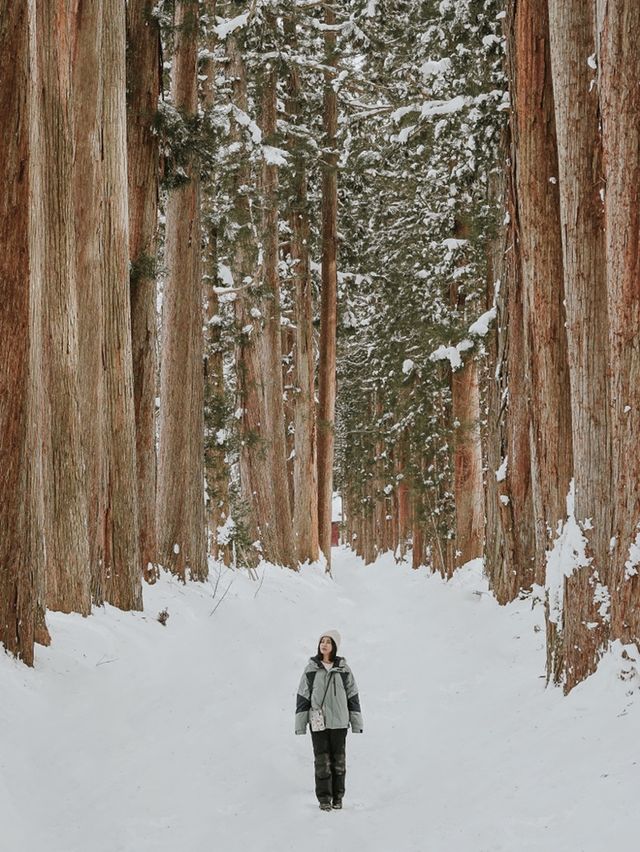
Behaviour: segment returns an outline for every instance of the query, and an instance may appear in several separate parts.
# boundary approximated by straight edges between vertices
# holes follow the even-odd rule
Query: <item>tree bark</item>
[[[276,562],[291,567],[297,566],[296,548],[294,542],[288,480],[283,397],[282,346],[280,319],[280,295],[278,265],[278,167],[263,158],[261,180],[262,209],[263,275],[263,326],[261,338],[261,358],[264,416],[262,426],[269,457],[271,485],[275,507],[276,537],[277,541]],[[264,144],[273,145],[276,132],[277,75],[273,63],[269,63],[264,73],[262,82],[261,127]]]
[[[47,604],[52,609],[89,614],[91,606],[87,501],[83,464],[79,385],[78,302],[76,290],[73,173],[72,50],[75,39],[75,9],[71,0],[40,0],[37,4],[37,33],[42,125],[45,169],[42,187],[44,210],[44,267],[43,356],[46,394],[44,478]]]
[[[494,275],[501,283],[496,298],[496,321],[497,335],[494,371],[495,385],[490,396],[489,433],[498,435],[498,441],[491,441],[487,477],[487,492],[493,502],[486,510],[489,523],[487,564],[490,584],[499,602],[505,604],[514,599],[520,590],[531,588],[535,578],[535,542],[533,500],[531,482],[530,428],[531,418],[530,394],[527,369],[528,355],[524,324],[523,288],[517,229],[514,165],[516,157],[509,137],[505,142],[508,159],[505,188],[508,223],[502,238]]]
[[[609,409],[607,292],[602,191],[602,161],[599,128],[598,94],[594,72],[586,59],[595,55],[595,18],[592,4],[576,0],[549,0],[549,29],[558,150],[563,257],[566,303],[569,371],[570,375],[576,520],[582,524],[592,563],[568,577],[565,585],[564,616],[565,689],[569,689],[594,670],[600,651],[607,639],[609,614],[600,612],[594,597],[598,583],[605,587],[609,584],[609,549],[611,534],[611,442]]]
[[[456,566],[460,566],[471,560],[482,556],[484,540],[484,515],[482,465],[479,422],[480,418],[480,403],[477,360],[470,357],[459,370],[452,373],[452,410],[455,427],[454,456],[454,483],[456,514]]]
[[[630,0],[614,4],[599,0],[599,84],[605,179],[605,225],[611,390],[612,480],[613,535],[611,588],[612,608],[612,634],[626,643],[637,642],[640,638],[640,476],[640,300],[640,57],[636,36],[640,30],[640,6]]]
[[[558,177],[558,165],[550,55],[548,10],[545,5],[527,1],[512,3],[509,45],[513,118],[512,124],[514,157],[516,236],[518,242],[523,292],[524,323],[530,374],[532,478],[536,523],[536,582],[543,586],[545,577],[545,556],[551,545],[559,524],[566,516],[566,499],[572,474],[571,417],[564,301],[564,287]]]
[[[157,368],[157,336],[156,291],[159,158],[158,137],[153,128],[153,120],[158,108],[161,80],[160,36],[157,19],[153,17],[154,0],[130,0],[127,4],[127,86],[128,96],[127,141],[129,220],[130,288],[134,399],[136,428],[136,450],[139,526],[139,552],[143,575],[148,582],[154,582],[157,576],[157,552],[155,518],[157,469],[155,435],[155,411]]]
[[[201,299],[201,272],[200,183],[197,163],[193,157],[186,169],[188,181],[171,192],[167,212],[166,239],[166,258],[168,273],[164,294],[162,342],[160,432],[157,529],[161,564],[183,579],[205,580],[207,573],[204,499],[203,318]],[[197,109],[197,52],[198,4],[185,0],[177,3],[175,12],[176,40],[171,89],[174,107],[187,118],[193,118]]]
[[[87,512],[92,600],[99,605],[104,602],[104,519],[106,496],[106,474],[103,441],[104,384],[103,379],[103,336],[99,319],[103,315],[102,300],[103,225],[102,160],[103,89],[102,40],[104,11],[102,0],[89,5],[75,1],[76,34],[73,67],[75,157],[73,172],[74,187],[75,273],[78,285],[79,371],[81,418]]]
[[[102,316],[104,383],[104,422],[103,443],[105,455],[104,598],[110,603],[124,610],[142,609],[141,570],[139,551],[138,494],[136,479],[136,439],[133,388],[133,368],[130,317],[128,208],[127,200],[126,79],[125,49],[126,39],[125,7],[119,0],[104,0],[104,25],[102,37],[103,115],[102,133],[104,218],[102,272]]]
[[[41,317],[43,262],[43,219],[41,183],[42,153],[40,145],[34,0],[22,3],[1,0],[0,5],[0,109],[6,123],[13,131],[0,134],[0,244],[0,287],[4,296],[0,317],[0,531],[0,643],[30,666],[34,660],[34,641],[47,639],[44,627],[44,569],[41,437],[42,433]]]
[[[218,275],[217,228],[213,218],[212,199],[205,197],[206,236],[203,263],[203,301],[205,306],[204,369],[205,439],[205,475],[207,486],[207,498],[208,550],[214,559],[223,561],[228,566],[232,560],[232,550],[228,542],[220,544],[218,540],[219,530],[229,518],[229,470],[226,457],[228,445],[227,436],[222,341],[218,322],[219,300],[216,290]],[[203,89],[203,105],[206,110],[211,110],[215,103],[217,65],[212,57],[215,45],[213,37],[209,46],[210,56],[202,61]],[[210,0],[208,12],[212,21],[216,11],[216,0]]]
[[[337,139],[337,96],[332,86],[334,75],[331,71],[325,71],[323,116],[324,142],[322,185],[322,282],[318,384],[319,399],[318,406],[318,440],[317,445],[319,545],[327,561],[327,571],[331,565],[331,529],[333,478],[336,380],[337,288],[337,177],[338,157],[336,149]],[[333,70],[337,67],[335,30],[327,29],[324,34],[325,48],[325,64]],[[336,21],[335,12],[331,5],[325,5],[324,23],[329,27],[334,27]]]
[[[309,255],[310,228],[307,195],[307,177],[303,154],[296,151],[296,139],[291,137],[290,152],[293,165],[293,198],[289,219],[291,232],[290,253],[294,283],[294,321],[295,325],[294,372],[295,395],[294,404],[294,484],[293,523],[299,562],[316,562],[319,555],[318,522],[318,493],[316,469],[315,363],[313,337],[313,305]],[[287,114],[292,123],[297,122],[300,108],[301,87],[299,69],[292,64],[289,71],[289,96],[287,100]],[[289,31],[295,44],[295,23],[289,23]]]

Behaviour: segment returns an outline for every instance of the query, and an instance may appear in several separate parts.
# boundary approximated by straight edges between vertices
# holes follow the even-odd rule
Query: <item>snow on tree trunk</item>
[[[520,264],[516,242],[513,161],[513,151],[509,143],[510,161],[505,183],[508,217],[502,245],[495,267],[494,276],[500,283],[495,294],[497,317],[497,347],[494,355],[495,361],[490,379],[496,385],[490,395],[490,415],[489,430],[496,435],[490,444],[487,491],[493,503],[486,508],[489,523],[487,567],[491,586],[499,602],[504,604],[514,599],[521,588],[530,588],[534,580],[535,553],[533,504],[531,488],[529,432],[530,426],[530,407],[527,377],[527,354],[524,330],[523,299]]]
[[[0,512],[0,644],[27,664],[33,665],[34,641],[47,641],[44,625],[44,569],[42,484],[41,357],[40,349],[43,260],[43,227],[41,177],[44,156],[41,150],[35,36],[35,0],[21,3],[3,0],[0,5],[0,78],[3,82],[0,98],[1,114],[14,131],[0,134],[0,182],[3,188],[0,198],[0,279],[4,293],[0,317]]]
[[[75,267],[73,168],[72,53],[76,35],[72,0],[39,0],[36,25],[39,67],[44,168],[41,190],[44,208],[43,354],[45,394],[44,453],[44,485],[47,604],[51,609],[89,614],[91,606],[87,505],[83,463],[79,381],[78,306]]]
[[[515,161],[515,208],[522,282],[524,315],[530,370],[532,441],[533,460],[532,475],[536,504],[536,582],[544,584],[545,556],[559,523],[565,516],[565,504],[572,472],[571,421],[564,301],[564,288],[554,107],[550,65],[548,11],[544,5],[527,2],[515,4],[513,44],[511,50],[513,122]]]
[[[599,128],[598,90],[595,71],[595,18],[592,4],[576,0],[549,0],[550,44],[558,153],[569,367],[571,394],[573,459],[575,484],[575,513],[587,540],[588,566],[578,568],[566,579],[564,601],[565,689],[569,689],[593,671],[608,634],[609,611],[605,600],[608,594],[611,527],[611,448],[608,364],[607,288],[604,237],[602,162]]]
[[[564,287],[554,106],[550,64],[548,11],[546,4],[511,3],[507,30],[512,112],[514,160],[514,208],[523,292],[524,323],[531,399],[530,416],[531,476],[535,523],[535,583],[545,584],[546,559],[560,522],[564,521],[566,500],[572,473],[571,416],[564,300]],[[562,626],[548,619],[548,676],[556,678],[562,662],[557,657],[560,648],[558,630]]]
[[[640,435],[640,56],[637,39],[640,28],[640,6],[632,0],[625,0],[615,4],[598,1],[599,49],[598,55],[600,108],[604,154],[606,252],[611,390],[612,480],[613,537],[611,586],[613,636],[627,642],[638,641],[640,637],[640,456],[638,450]]]
[[[200,190],[198,166],[193,157],[186,167],[186,181],[170,192],[166,221],[166,261],[168,273],[164,293],[162,335],[157,529],[160,563],[183,579],[205,580],[207,573],[204,498],[203,330],[201,266]],[[176,40],[172,72],[171,93],[174,107],[188,119],[195,115],[197,108],[197,54],[198,8],[194,2],[176,2],[175,12]]]
[[[328,570],[331,564],[331,529],[334,450],[334,428],[336,389],[337,278],[337,174],[338,156],[336,150],[337,122],[337,96],[332,86],[334,74],[328,70],[325,74],[323,118],[324,137],[323,144],[322,206],[322,281],[318,383],[318,438],[317,445],[319,545],[327,561]],[[324,33],[326,64],[329,68],[336,68],[336,32],[330,28],[335,26],[335,10],[328,4],[325,8],[324,22],[328,29]]]
[[[207,231],[203,259],[203,301],[205,306],[204,361],[205,451],[205,476],[207,487],[207,500],[208,550],[214,559],[223,561],[227,565],[231,565],[232,555],[229,541],[219,542],[219,531],[229,520],[230,513],[229,498],[229,469],[226,458],[228,450],[223,362],[223,356],[220,327],[218,323],[220,304],[216,288],[218,280],[218,231],[212,215],[213,201],[212,197],[205,197],[203,204]],[[216,90],[216,74],[220,69],[212,57],[215,44],[214,38],[209,46],[210,54],[201,60],[202,84],[202,99],[205,110],[210,110],[214,107]],[[210,5],[211,15],[215,15],[216,4],[215,0]]]
[[[140,562],[145,580],[153,582],[157,575],[157,552],[155,519],[157,470],[155,438],[155,411],[157,368],[157,336],[156,291],[158,195],[159,165],[158,137],[153,128],[160,90],[160,36],[157,22],[153,16],[154,0],[130,0],[127,4],[127,143],[129,206],[129,249],[131,265],[130,286],[134,402],[135,406]]]
[[[470,356],[460,369],[452,373],[452,410],[454,422],[454,485],[456,512],[456,565],[458,566],[483,555],[484,521],[482,461],[479,426],[480,414],[480,405],[477,361]]]

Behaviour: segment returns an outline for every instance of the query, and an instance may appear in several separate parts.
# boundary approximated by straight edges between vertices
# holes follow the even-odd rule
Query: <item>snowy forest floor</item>
[[[90,617],[49,614],[53,645],[39,650],[34,671],[0,653],[0,848],[14,852],[170,852],[415,852],[591,852],[633,848],[640,832],[639,785],[640,699],[637,676],[621,681],[619,655],[608,654],[597,673],[565,699],[559,689],[545,689],[543,608],[523,599],[501,609],[489,594],[478,563],[471,563],[448,584],[424,570],[414,572],[387,556],[367,568],[348,550],[334,550],[334,580],[313,565],[295,573],[268,566],[257,583],[240,571],[223,570],[216,587],[216,565],[209,583],[183,586],[168,576],[145,592],[145,613],[127,614],[106,606]],[[311,738],[293,735],[295,692],[303,668],[323,629],[340,629],[344,653],[359,683],[366,732],[347,738],[347,793],[343,812],[320,813],[314,798]],[[155,618],[166,606],[170,614],[165,628]]]

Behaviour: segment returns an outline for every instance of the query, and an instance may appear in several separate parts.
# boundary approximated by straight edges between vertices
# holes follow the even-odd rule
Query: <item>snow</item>
[[[404,375],[408,375],[414,370],[415,364],[413,360],[409,359],[404,359],[402,366],[402,372]]]
[[[376,13],[377,0],[368,0],[366,8],[364,13],[365,17],[369,17],[371,18],[375,17]]]
[[[216,35],[219,39],[225,39],[226,37],[237,29],[246,25],[250,14],[247,12],[235,17],[236,18],[220,20],[222,19],[217,19],[221,22],[213,28]]]
[[[332,522],[342,523],[343,519],[343,502],[342,497],[339,493],[334,493],[332,497]]]
[[[440,74],[448,71],[451,67],[451,59],[445,58],[435,61],[431,60],[427,60],[420,65],[420,72],[423,77],[427,77]]]
[[[217,532],[216,538],[218,545],[223,546],[230,543],[236,527],[235,523],[232,517],[228,516],[222,525],[217,527],[216,534]]]
[[[225,286],[234,287],[234,281],[232,272],[229,266],[219,261],[218,266],[218,276]]]
[[[107,606],[90,617],[49,613],[53,645],[38,649],[34,671],[0,654],[0,820],[3,848],[24,852],[222,852],[325,851],[366,852],[589,852],[634,848],[640,827],[637,804],[638,764],[633,743],[640,739],[638,649],[615,642],[595,674],[565,698],[559,689],[545,688],[544,611],[527,598],[500,608],[489,593],[479,559],[467,565],[448,583],[424,569],[413,571],[388,555],[368,567],[346,549],[335,548],[332,579],[318,566],[304,566],[299,573],[261,565],[256,583],[244,572],[213,566],[210,583],[184,585],[166,575],[145,591],[145,613],[124,613]],[[311,739],[293,734],[295,694],[300,674],[322,630],[339,628],[345,653],[360,687],[365,731],[347,738],[347,791],[344,811],[321,814],[314,799]],[[156,618],[165,608],[169,616],[165,627]]]
[[[286,166],[288,161],[288,154],[283,150],[272,146],[264,145],[262,148],[262,152],[263,158],[268,165]]]
[[[499,468],[495,473],[496,481],[499,482],[505,481],[507,473],[508,465],[508,455],[503,459]]]
[[[232,109],[235,118],[239,125],[246,128],[250,131],[253,143],[258,145],[262,140],[262,131],[251,117],[244,111],[234,105]]]
[[[442,243],[448,250],[452,251],[462,247],[468,243],[468,240],[464,239],[446,238]]]
[[[455,346],[448,346],[442,345],[432,352],[429,359],[433,361],[444,360],[449,360],[452,370],[458,370],[463,364],[461,354],[474,348],[474,343],[468,339],[464,339]]]
[[[478,336],[483,337],[488,334],[490,325],[497,316],[497,310],[495,306],[480,316],[469,328],[469,333]]]
[[[393,122],[396,123],[409,114],[418,112],[421,118],[427,118],[436,115],[445,115],[460,111],[466,106],[471,103],[472,99],[464,96],[457,96],[447,101],[439,100],[426,101],[421,104],[414,104],[399,108],[391,113],[390,117]]]
[[[638,565],[640,565],[640,530],[636,536],[635,540],[630,544],[628,558],[625,564],[625,579],[629,579],[638,574]]]
[[[462,361],[459,350],[456,347],[441,345],[430,356],[430,360],[434,361],[441,360],[449,360],[453,370],[459,369],[462,365]]]
[[[590,561],[586,555],[586,548],[587,542],[575,516],[575,483],[572,479],[566,501],[567,519],[558,523],[557,535],[552,548],[547,554],[546,575],[545,583],[549,600],[550,620],[555,623],[560,623],[563,609],[564,579],[579,568],[588,565]]]

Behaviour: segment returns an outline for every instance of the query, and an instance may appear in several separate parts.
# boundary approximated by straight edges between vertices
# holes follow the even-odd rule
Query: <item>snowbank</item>
[[[638,771],[633,743],[640,738],[637,665],[624,647],[615,647],[596,674],[565,699],[558,689],[545,689],[543,614],[526,599],[500,609],[489,593],[479,560],[467,565],[449,584],[423,570],[414,572],[387,556],[367,568],[347,550],[335,549],[332,581],[319,566],[306,566],[299,574],[268,566],[259,568],[257,582],[242,573],[213,567],[210,583],[184,586],[167,576],[146,591],[146,612],[132,615],[107,607],[88,618],[51,614],[52,647],[39,649],[34,671],[0,654],[0,820],[3,849],[28,852],[184,852],[289,851],[402,852],[592,852],[633,847],[640,825],[637,803]],[[321,814],[314,802],[310,738],[293,735],[295,693],[301,672],[321,633],[332,626],[342,631],[343,649],[360,687],[366,732],[347,737],[347,792],[344,812]],[[165,627],[155,617],[164,608],[170,614]]]

